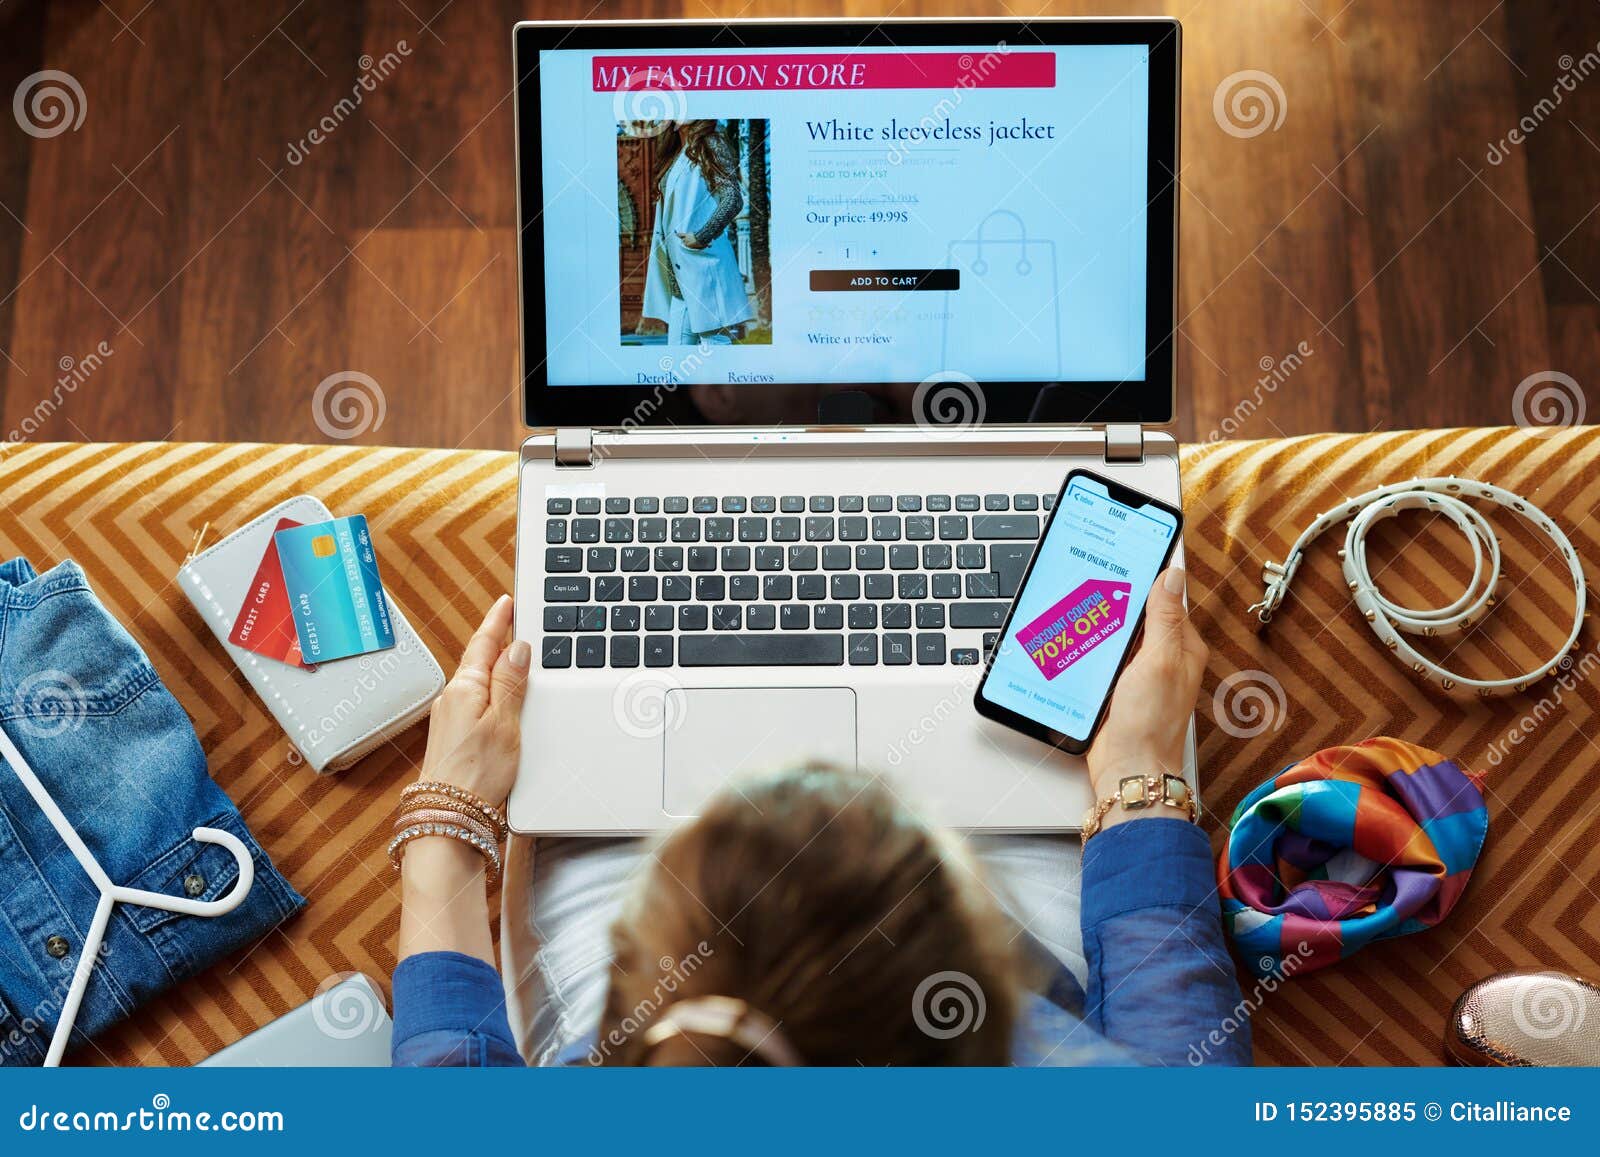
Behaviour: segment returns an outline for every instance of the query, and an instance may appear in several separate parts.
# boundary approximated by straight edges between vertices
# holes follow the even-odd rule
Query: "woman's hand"
[[[1188,617],[1183,601],[1185,573],[1174,566],[1158,578],[1148,599],[1142,643],[1117,683],[1107,717],[1088,754],[1087,764],[1097,800],[1111,796],[1123,776],[1154,774],[1182,774],[1187,729],[1197,699],[1208,649]],[[1107,825],[1132,816],[1166,814],[1153,808],[1128,814],[1115,806],[1106,817]]]
[[[520,746],[520,723],[532,647],[524,640],[510,641],[514,607],[509,596],[500,596],[466,646],[461,663],[432,709],[421,779],[441,781],[464,789],[499,807],[506,800],[516,776]]]
[[[441,781],[470,791],[498,807],[505,801],[516,775],[520,743],[520,719],[532,649],[525,641],[508,642],[514,618],[511,598],[501,596],[465,648],[461,664],[433,707],[421,779]],[[398,949],[400,959],[433,951],[458,951],[493,964],[495,959],[487,908],[485,859],[474,847],[447,836],[431,835],[415,839],[404,849],[402,865],[403,896]]]
[[[699,241],[693,234],[687,232],[679,231],[677,235],[684,247],[691,250],[697,251],[706,248],[708,243]]]

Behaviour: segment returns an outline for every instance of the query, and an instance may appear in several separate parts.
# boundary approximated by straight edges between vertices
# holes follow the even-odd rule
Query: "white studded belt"
[[[1443,689],[1474,688],[1481,697],[1521,690],[1556,671],[1576,642],[1585,617],[1586,586],[1579,560],[1568,538],[1549,516],[1520,496],[1488,483],[1452,477],[1435,477],[1384,486],[1361,495],[1318,517],[1297,539],[1283,564],[1267,562],[1263,573],[1264,599],[1250,608],[1266,624],[1282,602],[1311,542],[1342,520],[1350,520],[1341,554],[1345,579],[1356,604],[1382,642],[1417,674],[1437,680]],[[1484,515],[1467,502],[1467,498],[1487,500],[1508,509],[1528,521],[1551,542],[1570,573],[1575,597],[1573,620],[1566,638],[1551,658],[1532,670],[1510,678],[1486,680],[1455,674],[1411,647],[1405,636],[1431,637],[1468,630],[1493,606],[1501,569],[1500,542]],[[1425,510],[1445,517],[1464,534],[1473,551],[1473,575],[1464,593],[1448,606],[1421,610],[1404,607],[1383,596],[1367,564],[1366,538],[1374,524],[1409,510]]]

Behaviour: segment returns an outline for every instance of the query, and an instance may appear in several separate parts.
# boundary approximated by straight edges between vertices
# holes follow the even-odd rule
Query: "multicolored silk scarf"
[[[1373,941],[1428,929],[1443,920],[1462,894],[1488,831],[1488,812],[1475,780],[1443,755],[1394,738],[1374,738],[1356,745],[1325,749],[1287,768],[1251,792],[1237,807],[1218,873],[1225,926],[1250,969],[1259,977],[1298,974],[1331,965]]]

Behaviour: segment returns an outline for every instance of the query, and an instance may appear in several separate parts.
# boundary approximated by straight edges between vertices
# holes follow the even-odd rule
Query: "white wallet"
[[[318,498],[301,494],[274,507],[183,564],[177,576],[182,589],[306,762],[318,773],[344,770],[369,752],[423,718],[446,682],[444,672],[393,600],[389,599],[395,647],[322,664],[312,671],[257,655],[234,644],[228,639],[280,519],[288,518],[305,525],[334,517]]]

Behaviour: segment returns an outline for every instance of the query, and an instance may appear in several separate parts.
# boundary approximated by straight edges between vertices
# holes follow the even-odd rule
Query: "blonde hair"
[[[974,866],[955,840],[926,826],[872,776],[812,765],[744,783],[714,799],[701,816],[664,840],[613,931],[615,967],[604,1010],[594,1064],[764,1064],[747,1039],[683,1031],[649,1033],[668,1008],[684,1000],[718,997],[745,1004],[809,1065],[1007,1064],[1018,994],[1017,967],[1003,919],[974,874]],[[952,993],[930,987],[953,976],[967,997],[959,1009],[935,1004]],[[951,1012],[960,1012],[959,1031],[952,1032]]]

